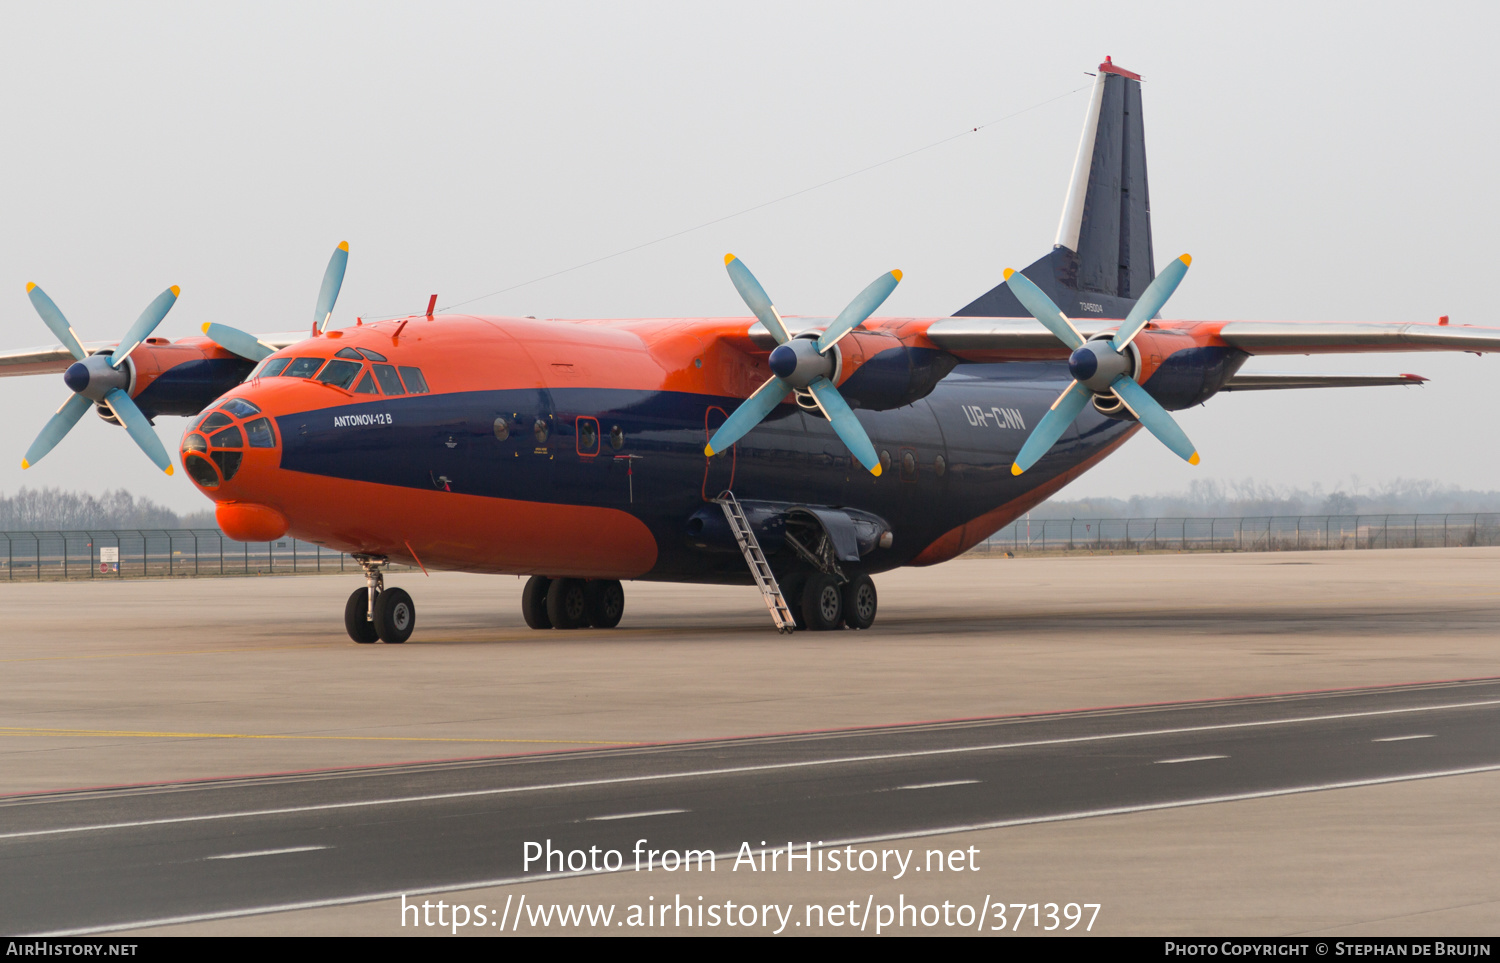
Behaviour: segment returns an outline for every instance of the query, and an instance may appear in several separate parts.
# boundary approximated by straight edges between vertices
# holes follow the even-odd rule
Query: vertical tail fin
[[[1098,316],[1122,319],[1155,276],[1139,76],[1114,65],[1108,57],[1096,75],[1069,190],[1053,250],[1022,272],[1050,295],[1064,312],[1079,317]],[[954,316],[1021,317],[1029,315],[1003,283],[956,312]]]

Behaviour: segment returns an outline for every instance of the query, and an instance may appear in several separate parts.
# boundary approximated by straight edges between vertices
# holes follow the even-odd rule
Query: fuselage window
[[[384,362],[388,359],[381,354],[367,348],[359,348],[355,349],[368,360],[375,362]]]
[[[231,427],[217,433],[212,436],[210,440],[215,448],[243,448],[243,437],[238,427]]]
[[[222,409],[242,418],[260,413],[260,408],[242,398],[233,398],[221,405]]]
[[[354,390],[355,394],[377,394],[375,379],[371,373],[366,372]]]
[[[375,364],[373,368],[383,394],[388,395],[401,395],[406,393],[394,366],[383,364]]]
[[[263,448],[275,448],[274,434],[269,419],[263,417],[247,423],[245,427],[250,447]]]
[[[259,377],[272,377],[280,375],[290,362],[291,358],[281,358],[267,360],[264,367],[260,372]]]
[[[324,362],[322,358],[297,358],[285,369],[285,376],[308,378],[315,374]]]
[[[609,434],[611,448],[615,450],[620,450],[624,444],[624,437],[623,432],[620,426],[616,425],[611,427]]]
[[[362,356],[355,349],[348,347],[343,347],[335,353],[335,357],[355,360],[357,361],[362,360]]]
[[[231,424],[232,420],[229,416],[219,411],[215,411],[208,415],[198,427],[202,430],[208,432]]]
[[[414,394],[428,393],[429,389],[419,368],[402,366],[399,370],[408,392]]]
[[[329,362],[318,376],[316,380],[342,388],[347,389],[361,369],[362,365],[358,363],[344,360],[334,360]]]
[[[599,446],[598,423],[594,418],[584,416],[577,419],[577,430],[576,445],[577,453],[583,455],[593,455],[598,454]]]

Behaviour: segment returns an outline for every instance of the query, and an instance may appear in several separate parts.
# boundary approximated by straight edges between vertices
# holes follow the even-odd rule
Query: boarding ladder
[[[715,501],[720,505],[764,601],[779,632],[790,633],[795,630],[795,621],[779,586],[745,514],[737,499],[731,491],[725,490]]]

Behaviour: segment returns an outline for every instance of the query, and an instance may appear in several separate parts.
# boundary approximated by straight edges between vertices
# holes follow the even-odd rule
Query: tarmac
[[[10,794],[683,740],[1500,676],[1500,548],[965,560],[877,576],[881,615],[871,631],[776,635],[755,589],[628,583],[625,620],[613,631],[531,632],[520,619],[520,579],[447,574],[392,579],[415,597],[418,629],[405,646],[355,646],[341,629],[342,601],[360,580],[338,576],[2,584],[0,793]],[[1494,806],[1500,775],[1472,775],[1007,828],[940,838],[941,848],[979,847],[990,865],[961,884],[932,877],[845,894],[842,882],[716,879],[691,895],[818,900],[872,895],[1103,903],[1092,932],[1115,934],[1493,934],[1500,926],[1500,818]],[[173,926],[179,933],[434,933],[402,924],[398,903],[379,901]],[[503,887],[553,902],[672,895],[655,881],[620,873]],[[460,903],[505,902],[499,890],[458,893]]]

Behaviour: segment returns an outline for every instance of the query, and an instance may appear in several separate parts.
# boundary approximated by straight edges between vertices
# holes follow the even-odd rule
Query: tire
[[[400,644],[408,640],[415,628],[415,608],[409,594],[398,588],[390,588],[377,595],[374,612],[374,626],[382,642],[389,644]]]
[[[840,585],[834,576],[817,572],[809,577],[802,592],[802,612],[808,628],[815,631],[824,631],[839,628],[843,620],[843,599]]]
[[[842,598],[845,623],[850,629],[869,629],[875,620],[878,604],[878,599],[874,583],[867,574],[857,574],[842,587]]]
[[[621,582],[613,580],[596,580],[585,583],[586,610],[588,622],[593,628],[615,628],[622,618],[625,600]]]
[[[369,620],[368,588],[358,588],[349,598],[345,606],[344,621],[347,633],[354,642],[362,644],[371,644],[379,640],[374,624]]]
[[[537,630],[551,629],[553,625],[547,613],[547,600],[548,590],[551,580],[541,576],[533,576],[527,582],[523,590],[522,601],[523,616],[527,625],[532,629]]]
[[[807,624],[802,607],[802,594],[808,577],[805,572],[796,571],[787,575],[785,579],[779,582],[783,595],[792,614],[797,630],[807,630]]]
[[[547,590],[547,615],[553,627],[560,629],[576,629],[588,626],[588,615],[585,583],[578,579],[558,579],[552,581]]]

